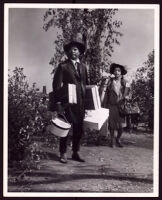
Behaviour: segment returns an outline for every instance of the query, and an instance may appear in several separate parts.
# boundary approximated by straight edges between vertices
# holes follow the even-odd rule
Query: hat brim
[[[64,50],[67,54],[69,50],[72,46],[76,46],[79,50],[81,55],[82,54],[85,52],[85,45],[81,43],[77,42],[71,42],[65,45],[64,46]]]
[[[120,68],[121,70],[121,74],[123,75],[127,74],[127,71],[124,66],[117,64],[113,63],[112,65],[111,63],[110,69],[110,73],[113,74],[114,72],[115,67],[116,68]]]

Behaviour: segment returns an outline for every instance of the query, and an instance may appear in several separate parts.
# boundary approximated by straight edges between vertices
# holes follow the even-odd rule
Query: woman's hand
[[[125,96],[125,100],[129,100],[129,96]]]

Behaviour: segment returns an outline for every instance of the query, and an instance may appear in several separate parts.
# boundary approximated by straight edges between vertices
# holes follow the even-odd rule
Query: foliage
[[[33,136],[38,135],[44,131],[44,127],[48,124],[49,120],[47,109],[47,104],[46,97],[41,93],[40,93],[38,88],[36,88],[35,82],[30,89],[28,82],[26,81],[26,77],[23,73],[23,68],[18,68],[16,67],[12,75],[9,72],[8,85],[8,134],[9,142],[8,146],[9,152],[9,163],[15,160],[19,161],[24,159],[29,166],[31,162],[38,162],[40,159],[39,154],[38,156],[39,147],[35,141],[33,141]]]
[[[57,32],[57,40],[53,43],[55,43],[55,52],[53,57],[50,62],[54,67],[54,71],[59,62],[64,58],[63,44],[69,42],[72,35],[78,32],[82,33],[86,41],[86,51],[83,59],[86,63],[89,69],[89,73],[90,83],[95,84],[99,82],[101,77],[101,72],[106,71],[107,73],[110,62],[110,58],[114,50],[114,44],[119,44],[118,37],[123,35],[117,30],[121,26],[122,22],[114,19],[113,18],[117,11],[117,9],[48,9],[44,16],[44,27],[45,31],[49,30],[49,28],[54,27]]]
[[[143,63],[143,66],[138,68],[136,74],[135,78],[133,81],[131,86],[132,96],[133,101],[134,101],[138,102],[140,110],[141,110],[141,116],[143,116],[151,129],[153,128],[153,122],[154,104],[154,51],[152,51],[148,56],[148,57],[147,61]]]

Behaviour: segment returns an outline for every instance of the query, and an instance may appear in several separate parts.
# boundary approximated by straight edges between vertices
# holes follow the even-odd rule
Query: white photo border
[[[5,2],[4,7],[4,95],[3,99],[4,103],[3,113],[4,113],[3,117],[4,121],[3,144],[3,153],[4,151],[3,160],[3,196],[6,197],[158,197],[159,195],[159,80],[160,75],[159,62],[159,45],[160,37],[159,39],[160,8],[159,4],[44,4],[14,3],[10,4]],[[100,192],[94,193],[56,193],[52,192],[48,193],[24,192],[18,193],[20,192],[8,192],[8,45],[9,23],[9,8],[66,8],[93,8],[95,9],[104,8],[133,9],[154,9],[154,41],[155,57],[155,61],[154,65],[155,66],[154,85],[154,145],[153,143],[154,150],[153,157],[154,155],[153,164],[153,193],[98,193]]]

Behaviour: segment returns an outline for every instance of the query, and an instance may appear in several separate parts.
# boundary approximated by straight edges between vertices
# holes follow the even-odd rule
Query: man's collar
[[[75,63],[80,63],[79,57],[77,60],[73,60],[71,59],[72,62],[75,66]]]

